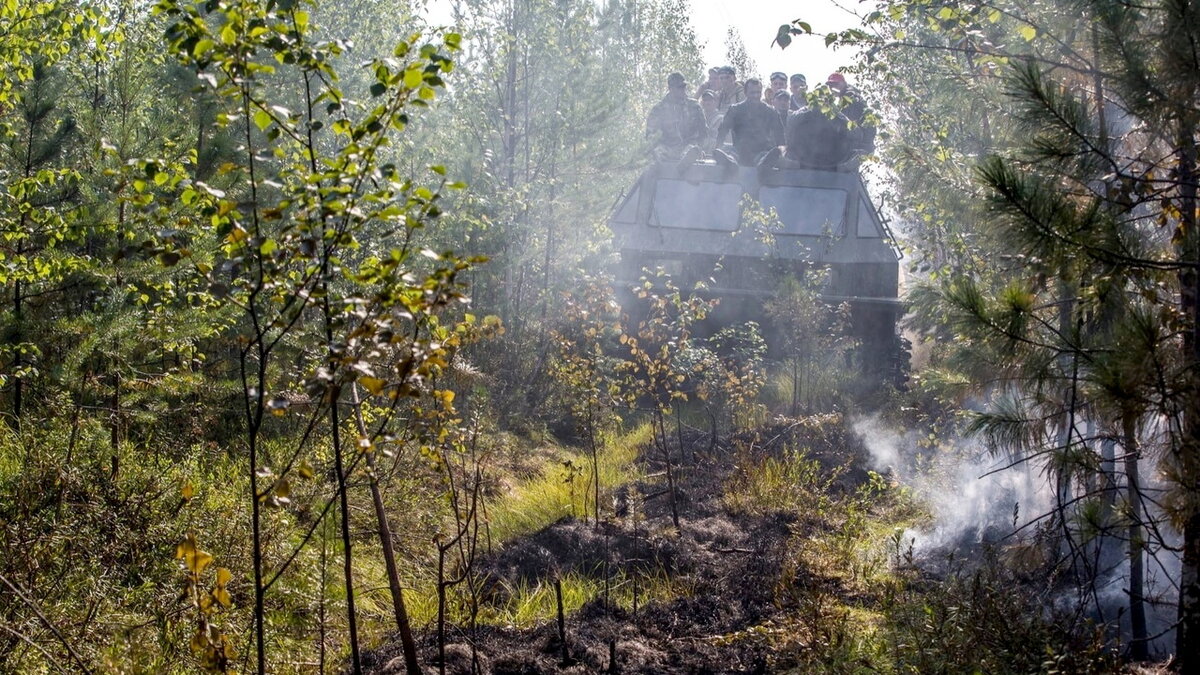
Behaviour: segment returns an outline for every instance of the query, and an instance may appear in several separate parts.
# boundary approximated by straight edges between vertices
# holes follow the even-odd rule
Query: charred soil
[[[661,672],[715,673],[766,672],[772,667],[769,641],[746,638],[789,609],[782,586],[797,583],[794,569],[786,570],[790,542],[829,527],[819,520],[781,511],[747,512],[730,507],[729,493],[742,462],[777,455],[801,445],[830,477],[830,490],[850,490],[867,478],[858,441],[836,415],[822,418],[783,421],[715,443],[703,430],[684,430],[674,456],[680,529],[673,527],[664,467],[656,452],[645,450],[640,457],[646,479],[613,488],[609,517],[598,524],[566,517],[532,534],[513,540],[476,561],[476,601],[481,604],[504,604],[517,589],[549,585],[569,574],[599,580],[602,591],[566,616],[566,660],[557,622],[551,619],[530,627],[460,623],[447,632],[446,673]],[[376,674],[405,672],[398,642],[369,653],[365,666]],[[427,628],[417,633],[421,661],[427,672],[437,672],[437,632]],[[837,585],[837,580],[813,579],[812,584]]]

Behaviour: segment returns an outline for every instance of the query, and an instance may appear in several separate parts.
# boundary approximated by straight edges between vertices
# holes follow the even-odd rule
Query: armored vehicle
[[[752,319],[764,322],[762,303],[776,291],[785,275],[799,275],[812,266],[829,269],[822,297],[830,303],[850,302],[853,334],[859,339],[864,367],[889,380],[895,376],[903,349],[896,325],[904,307],[898,297],[899,251],[890,231],[873,204],[858,173],[807,169],[760,169],[701,163],[682,166],[668,162],[650,166],[617,202],[609,221],[619,251],[618,288],[627,288],[639,281],[644,269],[664,268],[682,288],[691,288],[696,281],[706,281],[706,293],[722,298],[711,320],[719,325]]]

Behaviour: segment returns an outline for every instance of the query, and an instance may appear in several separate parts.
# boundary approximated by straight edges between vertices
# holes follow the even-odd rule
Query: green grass
[[[591,459],[580,449],[557,450],[557,461],[548,461],[544,471],[531,479],[519,482],[487,506],[488,527],[493,544],[500,545],[541,529],[566,516],[592,515],[593,505],[590,489]],[[557,609],[552,578],[532,585],[508,587],[498,601],[480,607],[478,622],[486,624],[526,627],[555,618]],[[598,457],[601,491],[601,509],[609,508],[612,489],[639,478],[640,472],[635,463],[639,449],[650,441],[651,429],[647,423],[605,439]],[[438,606],[435,579],[422,575],[405,583],[405,606],[414,626],[429,626],[436,620]],[[565,612],[573,612],[604,592],[604,579],[572,572],[562,578]],[[681,589],[667,581],[665,575],[654,575],[638,579],[640,603],[647,599],[677,596]],[[448,593],[448,618],[453,623],[466,623],[469,615],[466,588],[458,587]],[[624,607],[632,607],[633,581],[622,576],[613,580],[609,596]],[[573,486],[565,480],[569,473],[562,464],[566,459],[582,469]]]
[[[738,470],[726,488],[724,500],[726,506],[731,512],[761,514],[782,511],[822,515],[831,504],[830,495],[830,485],[838,476],[822,476],[819,462],[808,458],[804,451],[790,450],[782,458],[768,457],[756,461],[748,457],[742,458],[737,462]]]
[[[563,458],[583,469],[570,483],[566,479],[570,473],[559,463],[553,463],[539,476],[514,486],[510,491],[488,506],[487,513],[490,534],[494,542],[502,543],[536,531],[566,516],[580,517],[593,511],[590,482],[592,474],[590,457],[584,452],[563,450]],[[645,424],[606,440],[598,454],[599,475],[602,509],[608,508],[612,488],[637,479],[640,475],[635,464],[639,447],[649,442],[650,426]]]
[[[557,613],[557,601],[553,579],[545,579],[531,586],[524,584],[508,587],[508,602],[486,606],[480,610],[480,623],[525,628],[556,619]],[[568,615],[579,610],[588,602],[604,595],[604,579],[576,573],[568,573],[561,578],[564,612]],[[689,590],[660,573],[637,576],[638,606],[644,606],[647,601],[666,599],[684,594]],[[628,610],[633,608],[634,578],[620,573],[610,581],[609,598],[613,604]]]
[[[557,613],[557,601],[553,578],[544,578],[534,583],[502,584],[501,591],[482,603],[477,618],[478,624],[525,628],[555,620]],[[613,573],[608,590],[610,602],[626,610],[632,610],[636,588],[639,608],[654,600],[664,600],[693,593],[690,587],[669,577],[665,572],[659,571],[647,574],[630,575],[622,572]],[[561,576],[564,612],[569,615],[593,600],[605,596],[605,581],[599,576],[572,572]],[[435,583],[431,582],[405,587],[405,603],[411,622],[416,626],[431,626],[437,618],[437,600]],[[456,588],[448,594],[448,619],[452,624],[465,625],[469,619],[468,593],[465,588]]]

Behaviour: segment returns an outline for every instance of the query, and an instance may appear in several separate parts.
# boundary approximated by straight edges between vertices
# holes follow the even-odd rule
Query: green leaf
[[[261,130],[265,130],[271,123],[271,116],[266,111],[260,110],[254,114],[254,121],[257,127]]]
[[[782,48],[789,46],[792,40],[791,35],[791,26],[788,24],[784,24],[779,27],[776,35],[775,42]]]
[[[260,254],[265,255],[263,256],[269,255],[277,249],[277,243],[272,239],[267,239],[259,247]]]
[[[404,72],[404,86],[411,89],[419,87],[423,80],[423,74],[421,70],[414,68],[410,68]]]

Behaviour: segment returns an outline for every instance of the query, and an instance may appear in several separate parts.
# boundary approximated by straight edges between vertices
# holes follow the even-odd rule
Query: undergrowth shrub
[[[1054,608],[1057,592],[1051,584],[1017,578],[998,557],[989,552],[981,562],[971,564],[957,563],[942,579],[913,579],[883,605],[885,637],[895,668],[902,672],[1073,673],[1106,673],[1119,671],[1117,656],[1100,628],[1085,619]]]

